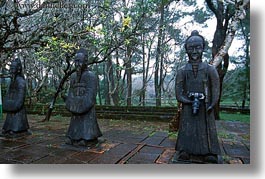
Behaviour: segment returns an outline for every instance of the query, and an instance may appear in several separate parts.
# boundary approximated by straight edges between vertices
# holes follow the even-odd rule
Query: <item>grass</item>
[[[233,114],[234,113],[229,113],[221,112],[220,115],[221,120],[228,121],[237,121],[241,122],[250,123],[250,115],[246,114],[235,113]]]
[[[228,133],[227,131],[219,131],[218,133],[218,137],[224,139],[230,139],[236,141],[236,139],[237,139],[235,134]]]

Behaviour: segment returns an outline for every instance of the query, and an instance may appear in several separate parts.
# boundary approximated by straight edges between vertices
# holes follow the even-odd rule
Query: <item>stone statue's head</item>
[[[201,36],[197,30],[193,30],[191,33],[191,34],[186,40],[185,45],[186,53],[188,54],[190,62],[191,61],[195,61],[193,62],[201,61],[203,50],[204,52],[205,45],[205,41],[203,36]]]
[[[82,71],[87,68],[88,62],[88,53],[86,49],[80,48],[76,53],[74,61],[75,62],[75,66],[77,70],[78,71]]]
[[[16,75],[21,74],[22,74],[22,66],[21,62],[19,58],[15,58],[15,59],[11,61],[10,69],[10,73],[13,80],[14,79]]]
[[[10,73],[21,73],[22,71],[22,64],[19,58],[15,58],[15,59],[11,61],[10,69]]]

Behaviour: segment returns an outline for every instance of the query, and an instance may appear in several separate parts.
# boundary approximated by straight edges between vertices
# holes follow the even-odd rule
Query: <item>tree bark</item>
[[[235,5],[235,11],[232,16],[228,14],[229,12],[230,11],[226,10],[226,14],[220,14],[223,7],[223,2],[219,1],[218,0],[218,5],[219,11],[218,9],[214,9],[212,2],[209,1],[211,0],[206,0],[207,3],[211,10],[215,13],[217,20],[217,26],[214,39],[213,42],[213,59],[210,63],[216,67],[218,71],[220,79],[220,97],[218,103],[215,107],[215,116],[217,120],[220,119],[219,113],[220,103],[222,88],[223,79],[227,71],[229,60],[228,51],[231,45],[238,27],[240,20],[244,19],[246,15],[245,9],[249,5],[250,1],[248,0],[242,0]],[[218,39],[221,40],[222,43],[218,43]],[[231,21],[229,25],[228,22],[230,19],[231,19]],[[217,37],[221,34],[219,38]]]
[[[224,5],[222,1],[218,1],[216,7],[214,7],[213,2],[212,4],[211,0],[206,0],[207,3],[209,8],[210,8],[215,15],[217,22],[216,29],[214,34],[212,50],[212,54],[213,60],[216,55],[219,49],[222,45],[224,42],[226,35],[227,28],[228,24],[228,22],[230,18],[228,14],[228,10],[225,11],[224,8],[225,9]],[[216,66],[219,75],[220,81],[220,93],[218,102],[215,106],[215,119],[219,120],[220,118],[219,114],[220,102],[221,95],[222,93],[223,79],[225,75],[228,68],[229,60],[229,56],[227,52],[224,56],[223,61],[226,63],[220,63],[220,64]]]
[[[142,75],[142,87],[140,91],[140,102],[139,100],[140,105],[145,106],[145,95],[146,91],[145,93],[146,85],[146,72],[147,68],[146,70],[145,57],[145,39],[144,35],[146,34],[142,34],[141,38],[142,42],[142,66],[143,70]]]
[[[107,70],[108,74],[107,72],[108,79],[109,91],[110,104],[111,102],[111,98],[113,103],[116,106],[120,105],[119,104],[119,100],[117,91],[115,83],[115,79],[114,74],[113,65],[112,61],[111,56],[110,56],[107,62],[108,63],[107,68],[108,68]]]
[[[112,58],[110,55],[107,62],[108,63],[107,67],[108,65],[108,74],[107,72],[108,76],[108,80],[109,82],[108,81],[109,87],[108,87],[109,89],[109,98],[112,99],[112,90],[114,83],[113,67],[112,61]]]
[[[246,51],[245,49],[246,56],[245,71],[246,79],[248,80],[245,80],[244,87],[243,96],[242,105],[242,109],[245,109],[247,98],[248,98],[247,95],[249,93],[250,83],[250,65],[249,67],[250,61],[249,50],[250,42],[251,41],[247,40]]]
[[[129,46],[128,45],[126,52],[126,60],[125,64],[126,70],[125,69],[126,73],[125,71],[127,78],[127,101],[126,99],[127,103],[127,106],[131,106],[132,104],[132,73],[131,58],[131,50]]]
[[[76,71],[75,69],[71,70],[71,66],[70,61],[71,56],[68,54],[66,54],[66,59],[67,67],[63,70],[64,74],[64,75],[62,79],[63,80],[61,80],[56,92],[53,97],[48,109],[46,116],[41,122],[49,121],[56,102],[56,100],[58,96],[63,89],[63,87],[68,78]]]
[[[236,9],[229,26],[227,32],[225,39],[222,45],[219,49],[214,58],[210,63],[216,67],[222,62],[225,55],[227,54],[230,47],[234,38],[235,34],[238,29],[239,22],[246,17],[246,14],[245,9],[249,7],[250,1],[248,0],[242,0],[236,4],[240,4],[242,5],[237,5]]]
[[[56,102],[56,100],[63,88],[63,86],[67,80],[71,75],[71,74],[75,72],[75,70],[72,70],[66,73],[65,74],[61,81],[60,82],[60,83],[55,94],[54,95],[50,104],[47,112],[46,115],[45,119],[42,120],[42,122],[49,121]]]
[[[117,67],[115,73],[116,73],[115,77],[116,75],[116,80],[114,84],[113,82],[113,89],[112,87],[113,93],[112,97],[115,105],[118,106],[120,105],[120,95],[119,97],[120,90],[120,86],[121,74],[121,70],[118,68]],[[118,48],[115,53],[116,53],[116,64],[119,68],[120,65],[119,60],[119,53]]]
[[[162,80],[162,75],[161,70],[163,73],[163,57],[162,52],[163,54],[162,47],[163,40],[164,22],[164,12],[165,8],[163,4],[164,3],[161,3],[160,14],[159,28],[158,39],[157,49],[156,53],[155,68],[155,74],[154,78],[155,84],[155,92],[156,102],[156,106],[161,106],[161,99],[162,87],[162,83],[161,78]]]
[[[105,105],[109,105],[111,104],[110,95],[110,87],[109,72],[109,63],[107,60],[104,66],[104,73],[105,71],[104,75],[104,79],[105,83],[104,81],[105,95]]]
[[[224,6],[223,1],[217,1],[217,6],[215,7],[212,1],[213,0],[206,0],[206,2],[208,6],[215,15],[217,20],[217,24],[215,33],[214,35],[212,51],[213,60],[210,63],[214,65],[217,69],[220,79],[220,97],[218,103],[215,107],[215,116],[217,120],[220,119],[219,112],[220,104],[220,100],[222,92],[222,85],[224,77],[227,71],[229,62],[229,58],[228,51],[230,47],[234,37],[236,30],[238,30],[238,24],[240,20],[241,19],[245,18],[245,9],[244,11],[245,6],[249,3],[249,0],[240,0],[242,1],[236,3],[234,9],[235,7],[235,12],[231,12],[231,4],[229,4],[226,8],[225,10]],[[230,19],[232,19],[230,23],[229,24]]]
[[[99,104],[102,105],[102,101],[101,90],[99,76],[99,71],[97,63],[95,66],[96,68],[97,83],[97,87],[98,91],[97,90],[99,100]]]
[[[245,65],[245,78],[248,79],[244,81],[243,97],[241,107],[243,109],[245,109],[246,105],[246,102],[248,98],[248,96],[250,85],[250,57],[249,53],[250,45],[250,40],[249,35],[250,33],[248,28],[248,30],[244,30],[244,26],[242,20],[241,23],[241,28],[245,41],[245,56],[246,60]],[[249,25],[249,21],[247,20],[248,25]],[[249,12],[248,15],[249,17]]]

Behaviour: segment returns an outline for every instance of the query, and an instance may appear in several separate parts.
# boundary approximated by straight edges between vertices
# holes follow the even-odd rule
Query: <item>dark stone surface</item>
[[[100,156],[102,155],[100,153],[96,153],[88,151],[87,152],[83,152],[75,154],[76,155],[71,156],[71,158],[74,158],[81,161],[85,163],[89,163],[91,160],[95,159]]]
[[[70,80],[70,86],[69,90],[68,95],[65,99],[66,107],[67,110],[72,113],[70,124],[66,135],[69,144],[76,145],[76,144],[81,146],[86,145],[91,145],[88,143],[94,142],[98,137],[103,136],[99,128],[96,115],[95,108],[97,92],[97,79],[96,75],[89,71],[87,67],[88,67],[88,54],[87,50],[81,48],[76,52],[75,60],[76,72],[71,75]]]
[[[20,60],[19,59],[15,59],[13,60],[12,60],[10,68],[11,82],[8,89],[6,96],[4,96],[3,101],[3,110],[7,113],[5,121],[1,132],[9,137],[11,136],[18,137],[21,135],[25,135],[23,133],[28,131],[29,127],[26,111],[24,104],[25,99],[26,95],[26,82],[22,73],[22,65]]]
[[[15,141],[9,140],[0,140],[0,148],[3,149],[14,149],[28,145],[24,142]]]
[[[119,125],[111,125],[106,121],[99,120],[105,135],[99,138],[100,143],[90,148],[77,148],[74,146],[66,147],[64,143],[65,135],[62,130],[67,128],[68,121],[63,119],[60,121],[53,121],[42,123],[36,123],[40,120],[30,116],[29,120],[32,132],[32,135],[12,139],[4,137],[0,137],[0,163],[6,163],[10,164],[14,163],[39,164],[111,164],[119,163],[130,164],[151,164],[170,164],[175,153],[174,145],[176,140],[168,137],[165,132],[150,130],[143,130],[141,126],[139,130],[130,130],[132,127],[121,129],[120,125],[125,124],[124,127],[129,124],[125,121],[117,121]],[[248,138],[242,139],[242,135],[249,135],[249,131],[247,130],[243,133],[234,133],[234,127],[232,127],[233,132],[229,132],[229,126],[234,126],[222,121],[218,121],[219,126],[226,126],[227,128],[220,127],[218,130],[222,134],[220,140],[221,147],[224,148],[222,155],[224,159],[224,163],[239,164],[246,164],[250,163],[250,152],[245,143],[249,143]],[[240,124],[241,127],[247,126],[247,124]],[[52,127],[56,125],[62,126],[64,127]],[[0,121],[2,126],[4,121]],[[42,130],[39,132],[40,126]]]
[[[50,156],[46,156],[40,159],[33,162],[33,164],[60,164],[64,163],[67,159],[68,158],[64,158],[57,156],[52,156],[48,155]],[[76,162],[79,163],[81,163],[81,161]]]
[[[160,131],[156,132],[152,135],[155,137],[164,137],[164,138],[168,137],[168,132]]]
[[[155,136],[151,136],[147,138],[143,141],[141,142],[146,144],[149,145],[157,145],[157,146],[161,144],[161,143],[165,138],[166,137]]]
[[[207,63],[202,61],[202,57],[205,46],[205,39],[195,29],[186,40],[185,45],[186,52],[188,56],[188,63],[179,69],[176,76],[175,88],[176,90],[176,98],[182,105],[182,109],[180,117],[178,136],[176,144],[176,150],[180,152],[180,159],[183,153],[194,156],[207,155],[216,155],[221,154],[216,129],[214,111],[214,107],[217,103],[219,98],[220,88],[219,76],[215,67],[210,65]]]
[[[164,150],[164,148],[154,147],[149,146],[145,146],[138,152],[142,153],[159,154],[160,155]]]
[[[107,164],[114,164],[118,162],[124,157],[128,154],[135,148],[138,146],[135,144],[121,144],[119,145],[104,153],[105,154],[101,156],[89,162],[89,163],[96,164],[104,163]]]
[[[132,131],[128,130],[109,130],[105,132],[103,137],[108,140],[112,141],[116,141],[130,143],[139,143],[146,139],[148,137],[149,133],[136,133]]]
[[[175,148],[176,140],[171,139],[167,138],[166,138],[162,141],[163,142],[158,145],[169,148]]]
[[[223,144],[225,151],[225,153],[230,156],[235,157],[241,157],[245,158],[250,156],[250,151],[247,149],[245,145],[239,144],[233,144],[235,143],[231,144],[231,143],[229,144],[225,143]]]
[[[141,153],[138,153],[130,159],[128,160],[127,164],[151,164],[155,163],[156,160],[159,156],[159,154],[142,153]]]
[[[166,164],[170,163],[170,162],[174,155],[176,151],[174,149],[170,149],[166,148],[156,161],[156,163],[161,164]]]

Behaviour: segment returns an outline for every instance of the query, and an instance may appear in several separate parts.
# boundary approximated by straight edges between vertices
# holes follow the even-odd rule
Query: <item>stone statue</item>
[[[9,135],[18,135],[25,132],[29,133],[28,132],[29,126],[25,109],[24,104],[26,93],[26,83],[24,77],[22,73],[22,65],[20,59],[16,58],[11,63],[10,70],[11,78],[11,82],[6,95],[3,100],[3,110],[6,111],[7,115],[6,114],[6,119],[3,126],[2,134]]]
[[[97,121],[95,109],[97,89],[97,77],[93,73],[88,70],[88,54],[87,50],[80,48],[82,49],[78,50],[75,56],[75,60],[76,72],[71,75],[70,80],[70,88],[68,94],[66,98],[66,106],[67,110],[71,112],[72,116],[69,128],[67,134],[67,138],[66,143],[71,145],[86,146],[97,143],[97,138],[103,135],[102,134],[99,128]]]
[[[185,48],[189,59],[188,63],[181,68],[177,73],[176,82],[176,97],[178,102],[182,103],[182,108],[179,131],[176,146],[175,148],[178,153],[177,160],[190,161],[193,156],[200,156],[203,162],[210,163],[218,163],[218,156],[220,153],[220,149],[217,136],[214,113],[214,107],[218,100],[219,96],[219,77],[217,71],[214,66],[209,65],[208,63],[202,62],[202,56],[205,46],[205,41],[203,37],[199,35],[198,31],[194,30],[185,42]]]

